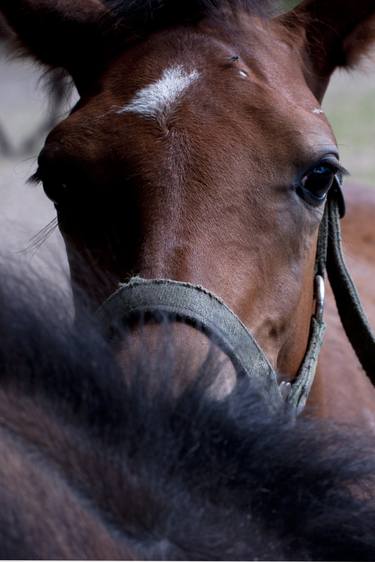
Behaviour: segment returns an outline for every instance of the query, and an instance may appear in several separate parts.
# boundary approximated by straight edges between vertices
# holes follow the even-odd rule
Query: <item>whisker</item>
[[[53,219],[35,235],[31,239],[29,243],[25,248],[20,251],[21,254],[25,254],[31,251],[37,252],[40,248],[47,240],[53,233],[56,229],[58,225],[58,220],[56,216],[54,219]]]

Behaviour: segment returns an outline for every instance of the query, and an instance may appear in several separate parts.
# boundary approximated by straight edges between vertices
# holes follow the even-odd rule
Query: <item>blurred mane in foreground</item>
[[[61,294],[44,286],[39,279],[16,276],[5,263],[1,267],[0,300],[0,456],[0,559],[162,559],[373,560],[375,556],[375,506],[374,489],[375,457],[372,437],[339,431],[322,423],[300,418],[295,424],[287,413],[271,417],[261,397],[246,378],[239,381],[230,395],[220,400],[214,399],[209,390],[221,367],[213,350],[197,373],[191,373],[190,382],[177,396],[173,389],[172,375],[192,368],[188,358],[174,357],[172,336],[166,325],[160,332],[160,354],[157,361],[144,350],[134,355],[126,373],[119,369],[95,322],[83,313],[73,325]]]

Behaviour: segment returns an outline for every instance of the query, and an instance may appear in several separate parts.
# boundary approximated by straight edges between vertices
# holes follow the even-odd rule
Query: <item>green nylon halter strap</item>
[[[370,326],[366,315],[364,311],[356,288],[346,266],[343,254],[340,221],[340,210],[334,199],[330,199],[327,206],[328,222],[327,265],[327,271],[330,283],[333,290],[339,315],[346,334],[364,370],[375,387],[375,335]]]
[[[277,376],[265,355],[247,329],[237,316],[227,307],[223,301],[203,287],[164,279],[148,280],[140,278],[133,278],[130,282],[121,286],[102,306],[97,313],[98,318],[102,325],[107,329],[107,333],[127,323],[133,316],[143,319],[151,314],[154,321],[162,321],[166,319],[190,324],[204,333],[217,344],[220,349],[225,352],[232,362],[238,373],[243,374],[254,380],[266,398],[272,410],[277,411],[284,402],[277,383]]]
[[[343,253],[340,219],[345,216],[345,202],[340,185],[338,181],[329,195],[319,233],[316,263],[316,280],[323,279],[327,273],[334,294],[339,315],[346,334],[365,372],[375,387],[375,337],[362,306],[357,290],[346,266]],[[318,319],[313,318],[309,346],[316,349],[310,353],[308,350],[299,374],[292,386],[290,400],[294,402],[297,411],[302,411],[305,404],[315,376],[314,367],[308,368],[309,357],[313,361],[321,349],[325,328],[322,317],[322,313],[317,312]],[[318,325],[314,324],[318,320]]]
[[[98,310],[97,316],[110,338],[116,329],[128,324],[133,317],[144,318],[151,314],[154,320],[159,321],[166,318],[187,323],[207,334],[230,359],[239,374],[245,375],[252,379],[267,400],[271,410],[275,412],[287,406],[297,415],[304,407],[313,381],[325,327],[321,318],[315,316],[312,321],[310,343],[302,367],[293,385],[279,384],[277,375],[255,339],[241,321],[225,304],[220,298],[200,286],[163,279],[149,280],[134,277],[130,282],[121,286]]]

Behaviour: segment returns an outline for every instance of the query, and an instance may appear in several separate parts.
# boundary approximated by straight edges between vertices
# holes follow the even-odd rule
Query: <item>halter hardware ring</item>
[[[318,321],[322,321],[323,317],[325,301],[325,283],[324,279],[322,275],[318,274],[315,278],[315,291],[316,309],[315,316]]]
[[[282,381],[279,385],[279,390],[283,400],[286,401],[289,397],[292,391],[292,384],[288,381]]]

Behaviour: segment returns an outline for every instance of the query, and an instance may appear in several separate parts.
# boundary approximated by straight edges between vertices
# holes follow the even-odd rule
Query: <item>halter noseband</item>
[[[221,299],[203,287],[164,279],[149,280],[134,278],[128,283],[123,285],[99,308],[97,315],[109,337],[119,328],[136,316],[151,316],[155,320],[167,318],[192,325],[209,336],[231,360],[238,373],[248,376],[254,381],[265,397],[272,412],[286,406],[297,416],[304,408],[314,379],[326,327],[323,319],[325,287],[325,276],[327,272],[335,297],[342,324],[358,358],[371,381],[375,386],[375,338],[362,307],[357,291],[344,262],[342,248],[340,220],[345,214],[345,203],[338,181],[329,195],[319,233],[316,263],[315,288],[316,310],[312,317],[308,345],[302,364],[293,383],[278,382],[278,376],[255,339],[238,317],[226,305]]]

